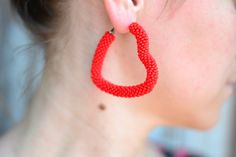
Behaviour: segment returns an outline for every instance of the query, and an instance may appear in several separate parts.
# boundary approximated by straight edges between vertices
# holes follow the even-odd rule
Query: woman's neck
[[[39,88],[35,96],[32,100],[31,106],[28,114],[19,126],[15,128],[13,143],[14,151],[17,157],[59,157],[73,157],[81,156],[88,157],[92,156],[101,157],[138,157],[144,153],[144,148],[147,143],[146,139],[149,132],[158,122],[149,115],[145,115],[144,98],[127,99],[115,97],[102,92],[93,85],[90,79],[90,63],[93,56],[89,54],[79,53],[89,51],[75,45],[69,50],[64,49],[67,54],[63,58],[63,54],[56,58],[57,62],[48,63],[50,68],[46,68]],[[119,63],[122,57],[110,52],[114,59],[110,62],[113,72],[112,77],[116,79],[118,75],[122,76],[126,75],[120,69]],[[104,76],[111,76],[108,70],[104,70]],[[109,51],[118,50],[118,47]]]

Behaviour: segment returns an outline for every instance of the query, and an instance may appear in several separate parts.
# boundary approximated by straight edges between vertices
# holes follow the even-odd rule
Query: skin
[[[166,0],[137,0],[135,6],[131,0],[80,1],[73,0],[68,4],[70,9],[66,11],[63,22],[58,28],[58,33],[51,41],[46,51],[48,59],[40,86],[31,103],[31,108],[23,121],[2,138],[0,145],[0,154],[4,153],[7,157],[11,156],[26,157],[34,156],[59,157],[91,156],[104,157],[141,157],[148,156],[146,148],[148,144],[146,140],[147,135],[154,127],[169,126],[185,127],[203,130],[211,128],[217,123],[223,103],[232,93],[232,89],[226,85],[228,80],[235,77],[236,33],[236,12],[233,0],[196,0],[176,1],[170,0],[164,11]],[[90,80],[90,66],[97,43],[103,33],[115,26],[117,39],[109,50],[103,69],[103,76],[112,83],[127,85],[141,83],[145,78],[145,70],[137,56],[135,39],[128,33],[128,24],[136,21],[141,24],[149,36],[151,53],[156,60],[159,68],[159,77],[157,85],[151,93],[142,97],[131,99],[118,98],[100,91]]]

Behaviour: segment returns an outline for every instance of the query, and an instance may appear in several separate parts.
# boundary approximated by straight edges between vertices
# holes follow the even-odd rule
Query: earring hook
[[[115,28],[113,27],[109,32],[110,34],[114,34],[115,32]]]

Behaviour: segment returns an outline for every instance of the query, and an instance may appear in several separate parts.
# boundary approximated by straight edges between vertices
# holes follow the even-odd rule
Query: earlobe
[[[143,7],[144,0],[104,0],[105,7],[108,15],[114,28],[117,30],[115,31],[121,33],[125,33],[129,32],[129,26],[132,22],[136,22],[137,16],[138,11]]]

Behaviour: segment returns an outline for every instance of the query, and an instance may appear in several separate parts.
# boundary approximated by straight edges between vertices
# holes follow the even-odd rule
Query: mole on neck
[[[101,103],[100,105],[99,103],[99,110],[104,111],[106,110],[106,106],[105,105]]]

